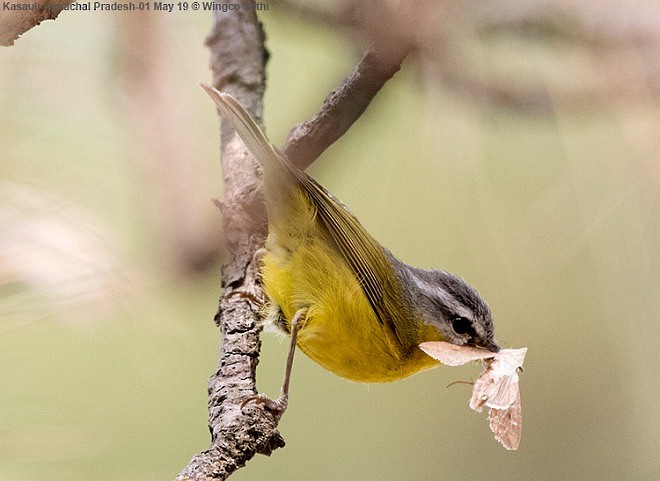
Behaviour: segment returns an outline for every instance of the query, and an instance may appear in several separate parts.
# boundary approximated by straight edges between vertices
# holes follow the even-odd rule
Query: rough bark
[[[268,454],[285,444],[277,429],[277,419],[266,410],[250,405],[242,410],[240,406],[245,399],[256,393],[256,369],[260,344],[259,336],[258,311],[246,291],[258,296],[257,271],[253,262],[254,252],[263,245],[265,237],[265,214],[258,192],[259,178],[256,166],[240,140],[228,124],[223,121],[221,155],[226,199],[220,205],[223,216],[229,260],[223,268],[222,283],[223,291],[215,321],[220,328],[222,336],[218,370],[209,378],[209,426],[211,433],[211,444],[208,449],[195,455],[179,475],[176,480],[223,480],[243,465],[257,453]],[[264,34],[254,11],[241,10],[230,14],[216,12],[212,31],[205,42],[211,51],[211,66],[214,86],[232,94],[260,121],[262,115],[262,98],[265,86],[265,65],[267,56],[264,46]]]

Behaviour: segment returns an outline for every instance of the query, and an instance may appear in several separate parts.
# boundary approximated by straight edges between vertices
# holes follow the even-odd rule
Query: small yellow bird
[[[229,120],[263,170],[263,187],[269,222],[268,237],[260,271],[264,289],[269,301],[267,318],[292,337],[292,346],[280,406],[285,408],[290,368],[296,344],[306,355],[331,372],[350,380],[364,382],[394,381],[440,364],[417,346],[425,341],[446,341],[456,345],[473,345],[497,352],[501,349],[494,340],[491,312],[476,290],[460,278],[446,271],[418,269],[401,262],[371,236],[345,206],[307,174],[295,167],[273,147],[245,109],[231,96],[206,85],[201,85],[214,101],[223,116]]]

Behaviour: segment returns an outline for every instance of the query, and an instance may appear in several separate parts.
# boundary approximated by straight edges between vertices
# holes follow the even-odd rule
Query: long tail
[[[266,171],[267,175],[271,172],[286,178],[297,177],[295,168],[275,150],[251,116],[238,102],[235,98],[228,94],[220,92],[216,89],[204,83],[199,84],[206,91],[219,109],[222,116],[228,119],[247,147],[250,152]]]

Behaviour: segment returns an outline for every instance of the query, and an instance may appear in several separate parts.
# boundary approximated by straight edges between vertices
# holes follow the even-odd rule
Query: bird
[[[461,278],[447,271],[421,269],[406,264],[377,242],[342,202],[306,173],[295,166],[271,144],[251,116],[234,97],[205,84],[201,84],[216,105],[221,115],[229,121],[263,171],[262,190],[268,217],[268,234],[260,265],[261,282],[268,301],[264,316],[266,322],[292,337],[281,395],[275,401],[261,395],[254,398],[276,412],[286,410],[293,357],[296,348],[327,370],[346,379],[358,382],[379,383],[395,381],[441,364],[418,347],[421,342],[444,341],[459,346],[474,346],[496,353],[501,349],[495,340],[491,310],[476,289]]]

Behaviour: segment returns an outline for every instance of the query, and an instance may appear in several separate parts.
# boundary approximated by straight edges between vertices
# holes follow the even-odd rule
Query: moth
[[[423,342],[418,346],[427,354],[448,366],[459,366],[471,361],[481,360],[486,364],[485,369],[475,381],[469,405],[474,411],[481,412],[484,406],[489,408],[488,419],[490,428],[496,440],[502,444],[507,450],[516,450],[520,443],[522,428],[522,419],[518,372],[521,368],[528,348],[512,349],[504,349],[497,353],[492,352],[481,348],[469,346],[459,346],[445,342]]]

